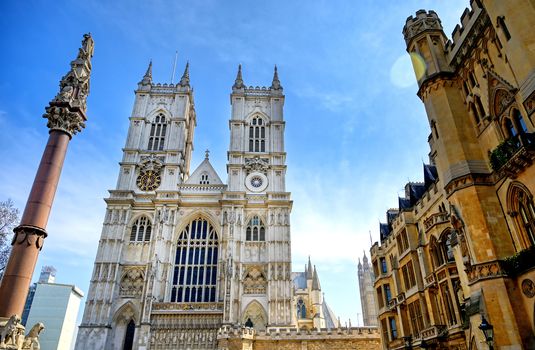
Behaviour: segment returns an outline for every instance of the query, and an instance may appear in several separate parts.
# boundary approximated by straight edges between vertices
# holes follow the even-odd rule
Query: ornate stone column
[[[49,137],[19,226],[14,229],[15,234],[12,243],[12,251],[0,287],[0,317],[8,317],[22,314],[23,309],[38,255],[47,236],[46,227],[60,176],[69,141],[73,135],[85,128],[86,114],[86,99],[89,93],[89,83],[91,68],[91,57],[93,56],[94,42],[90,34],[85,34],[76,59],[71,62],[71,69],[62,79],[60,83],[60,91],[49,104],[43,117],[48,119]]]

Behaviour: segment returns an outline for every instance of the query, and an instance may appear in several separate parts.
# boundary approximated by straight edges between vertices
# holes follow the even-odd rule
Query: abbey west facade
[[[240,66],[231,94],[230,140],[227,168],[227,184],[223,183],[210,163],[208,151],[204,161],[190,175],[190,167],[196,117],[193,93],[190,86],[188,65],[178,84],[153,84],[151,63],[137,90],[117,185],[106,200],[107,209],[82,323],[79,330],[75,349],[270,349],[284,343],[287,349],[306,349],[308,344],[319,344],[313,348],[321,349],[333,342],[341,349],[351,349],[359,342],[364,350],[377,348],[379,343],[378,331],[359,327],[341,329],[336,317],[324,301],[316,268],[309,263],[304,273],[291,273],[290,217],[292,202],[285,186],[286,156],[284,145],[283,91],[276,70],[270,87],[245,87]]]
[[[398,208],[388,210],[386,223],[380,225],[381,241],[373,246],[371,251],[383,344],[386,349],[416,348],[453,349],[535,349],[535,208],[533,198],[535,191],[535,45],[535,6],[532,1],[473,0],[461,16],[461,24],[455,28],[452,40],[447,40],[436,12],[421,10],[407,19],[403,32],[418,80],[418,95],[424,104],[431,129],[428,141],[430,146],[430,164],[423,167],[424,183],[407,183],[404,197],[399,199]]]

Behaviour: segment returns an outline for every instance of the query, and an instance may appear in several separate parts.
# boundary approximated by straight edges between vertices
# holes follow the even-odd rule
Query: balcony
[[[432,287],[436,287],[436,281],[434,273],[432,273],[426,277],[425,278],[424,284],[425,288]]]
[[[447,326],[443,325],[435,325],[421,331],[421,339],[425,339],[426,340],[430,339],[444,336],[447,332]]]
[[[506,140],[496,147],[490,154],[490,162],[491,168],[501,176],[506,176],[514,178],[533,162],[535,158],[535,133],[523,133]]]
[[[427,232],[432,228],[435,226],[440,224],[449,222],[449,218],[448,213],[444,212],[441,212],[433,214],[432,215],[425,219],[424,223],[425,231]]]
[[[503,269],[507,274],[508,276],[515,277],[520,275],[532,268],[535,267],[535,259],[533,258],[535,255],[535,246],[526,249],[519,252],[512,256],[505,259],[502,264]]]

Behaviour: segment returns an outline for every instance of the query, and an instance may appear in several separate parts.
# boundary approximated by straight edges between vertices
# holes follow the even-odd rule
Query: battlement
[[[422,10],[417,11],[415,17],[411,16],[408,17],[402,31],[407,45],[409,45],[409,42],[416,36],[424,32],[429,30],[438,31],[442,31],[443,29],[441,21],[436,12],[432,10],[428,11],[422,9]]]
[[[462,47],[464,42],[473,42],[468,38],[474,35],[479,35],[482,31],[481,29],[485,23],[484,19],[489,17],[487,16],[482,16],[485,12],[483,8],[479,6],[477,1],[473,0],[470,3],[470,8],[466,8],[460,18],[460,24],[456,25],[453,31],[451,40],[447,41],[445,48],[450,60],[453,61],[455,57]]]
[[[331,338],[335,339],[354,338],[379,338],[380,334],[377,327],[343,327],[330,329],[326,328],[306,330],[294,328],[271,327],[264,331],[257,331],[253,328],[224,325],[218,330],[218,339],[225,338],[245,338],[261,340],[300,340],[327,339]]]

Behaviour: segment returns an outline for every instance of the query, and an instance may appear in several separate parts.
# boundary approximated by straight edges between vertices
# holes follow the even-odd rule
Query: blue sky
[[[105,210],[104,199],[115,186],[134,96],[133,92],[152,58],[154,81],[170,83],[175,50],[178,50],[177,77],[181,74],[188,59],[194,88],[198,124],[195,132],[193,168],[201,162],[206,148],[211,150],[211,161],[224,181],[230,111],[229,96],[239,62],[242,66],[246,85],[270,85],[274,63],[279,67],[279,75],[286,97],[287,190],[291,191],[294,202],[292,217],[292,258],[294,271],[301,271],[309,254],[317,268],[327,300],[342,321],[351,319],[353,325],[362,324],[356,272],[357,259],[370,247],[369,230],[375,242],[378,238],[378,224],[388,208],[397,206],[397,198],[407,180],[422,180],[422,161],[427,161],[429,129],[423,106],[416,95],[416,84],[401,32],[406,18],[420,8],[436,10],[449,36],[469,0],[343,1],[91,1],[5,1],[0,4],[0,31],[0,157],[4,164],[0,176],[0,201],[10,197],[22,211],[48,135],[45,120],[41,117],[48,102],[57,93],[58,83],[76,55],[83,33],[91,32],[96,43],[86,129],[71,141],[48,227],[49,234],[37,265],[35,279],[42,265],[53,265],[58,269],[57,282],[76,284],[87,293]]]

